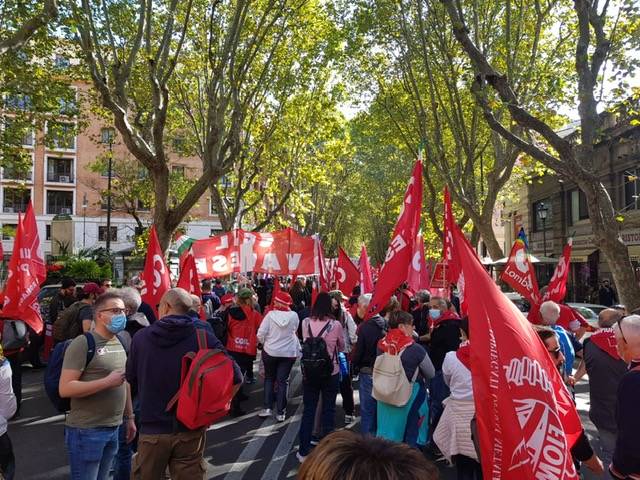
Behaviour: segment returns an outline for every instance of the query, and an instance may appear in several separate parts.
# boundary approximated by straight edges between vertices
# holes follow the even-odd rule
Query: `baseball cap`
[[[101,295],[105,290],[97,284],[93,282],[88,282],[90,283],[86,283],[83,287],[83,293],[86,294],[92,294]]]
[[[222,296],[220,300],[222,305],[226,305],[230,304],[234,302],[234,295],[231,293],[226,293],[226,294]]]
[[[252,297],[253,296],[253,292],[251,289],[247,288],[244,288],[240,289],[237,295],[239,299],[247,299]]]

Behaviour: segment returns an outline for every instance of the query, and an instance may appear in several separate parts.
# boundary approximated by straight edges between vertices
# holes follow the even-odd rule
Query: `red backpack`
[[[194,430],[211,425],[215,421],[229,413],[233,390],[233,362],[221,349],[208,349],[207,344],[206,332],[201,329],[196,329],[198,345],[198,351],[185,354],[182,359],[181,380],[179,390],[170,401],[167,406],[166,411],[171,411],[177,403],[176,418],[189,429]]]

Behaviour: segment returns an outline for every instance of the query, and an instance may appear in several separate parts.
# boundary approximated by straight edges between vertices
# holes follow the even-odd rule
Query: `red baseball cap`
[[[234,294],[230,293],[226,293],[226,294],[222,296],[220,300],[222,305],[226,305],[230,304],[234,302]]]
[[[105,290],[97,284],[93,282],[88,282],[90,283],[86,283],[83,287],[83,293],[86,294],[94,294],[99,295],[103,294]]]

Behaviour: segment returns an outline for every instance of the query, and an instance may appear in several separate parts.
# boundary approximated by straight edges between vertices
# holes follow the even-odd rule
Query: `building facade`
[[[522,226],[528,235],[530,252],[537,256],[559,257],[569,237],[574,238],[567,298],[574,301],[598,301],[594,293],[603,279],[612,280],[610,269],[594,242],[585,196],[573,182],[553,174],[548,174],[521,188],[518,200],[506,206],[503,215],[506,245],[511,245]],[[611,113],[604,116],[605,140],[596,146],[595,159],[598,174],[608,191],[621,222],[621,238],[627,244],[637,277],[640,282],[640,127],[631,125],[628,121],[621,121]],[[553,270],[552,265],[547,271],[539,272],[541,286],[546,284]],[[566,136],[577,135],[576,127],[561,132]]]
[[[107,188],[108,172],[96,173],[89,167],[111,150],[114,159],[133,158],[119,137],[116,130],[111,146],[104,140],[114,133],[113,127],[107,124],[80,102],[83,111],[79,117],[57,117],[46,121],[43,132],[34,130],[25,135],[22,141],[22,149],[31,157],[31,170],[26,175],[14,173],[10,168],[2,169],[0,180],[0,222],[3,231],[2,244],[7,259],[13,248],[12,227],[17,226],[18,212],[23,212],[30,199],[33,203],[44,253],[50,255],[53,249],[51,233],[51,222],[56,215],[69,215],[72,220],[72,243],[68,248],[74,252],[84,248],[105,246],[108,233],[106,201],[100,193]],[[205,194],[201,200],[190,212],[190,222],[185,224],[187,234],[196,238],[205,238],[221,229],[220,224],[212,211],[209,195]],[[120,210],[116,204],[111,211],[111,251],[117,252],[133,248],[136,223],[132,216]],[[200,175],[202,168],[200,160],[194,157],[182,157],[176,154],[170,154],[170,164],[173,171],[195,178]],[[29,102],[27,98],[8,99],[4,101],[3,127],[11,122],[12,112]],[[75,82],[71,87],[75,90],[77,100],[89,93],[89,85]],[[140,215],[146,225],[151,224],[151,212],[141,204]],[[82,124],[82,128],[77,127],[79,120]]]

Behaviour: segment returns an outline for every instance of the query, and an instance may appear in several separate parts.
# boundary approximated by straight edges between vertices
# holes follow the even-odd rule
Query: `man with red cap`
[[[280,291],[275,294],[273,305],[273,309],[268,312],[261,323],[257,333],[258,341],[263,344],[262,357],[265,374],[264,397],[264,409],[258,414],[262,418],[266,418],[272,415],[274,400],[276,404],[276,418],[278,422],[282,422],[286,419],[287,389],[290,372],[300,350],[300,344],[296,334],[299,322],[298,315],[289,308],[292,303],[292,297],[284,291]]]

